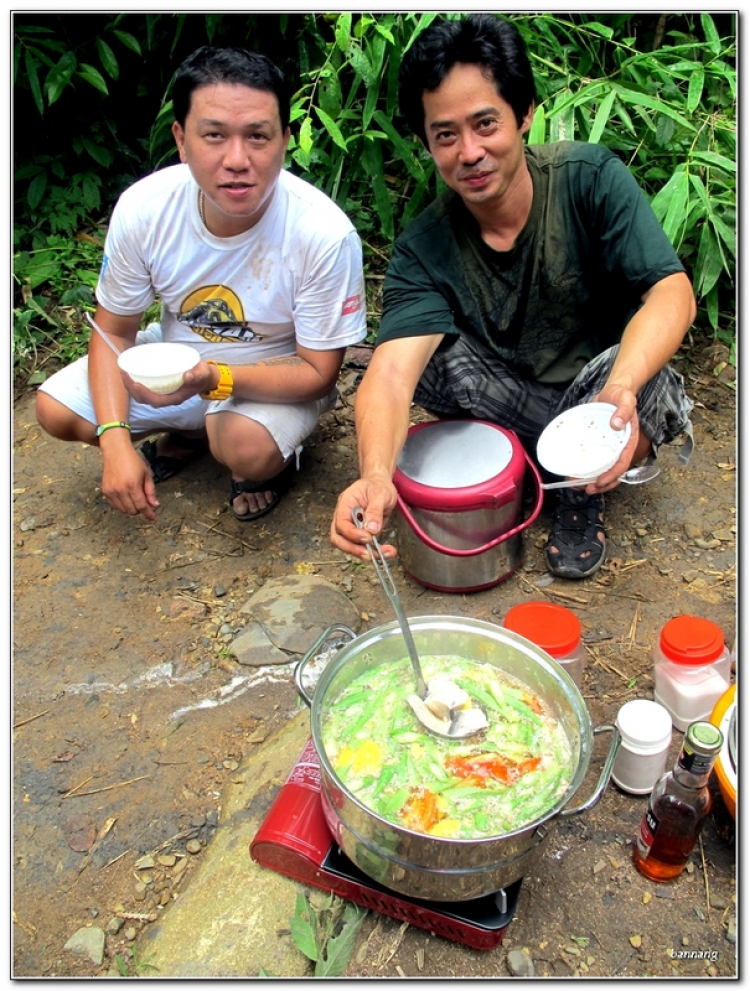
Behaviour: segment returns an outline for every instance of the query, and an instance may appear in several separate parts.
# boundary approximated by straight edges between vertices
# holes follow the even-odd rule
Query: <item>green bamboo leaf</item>
[[[46,173],[42,172],[35,177],[29,185],[27,193],[27,201],[31,209],[34,210],[42,200],[47,186],[47,177]]]
[[[369,126],[377,105],[379,94],[379,88],[374,86],[367,90],[367,94],[362,114],[362,127],[365,131]]]
[[[37,71],[37,63],[27,48],[25,55],[25,65],[30,88],[40,116],[44,114],[44,102]]]
[[[335,36],[336,44],[341,52],[345,52],[350,42],[351,34],[352,13],[341,13],[337,20],[335,30]]]
[[[85,81],[101,92],[105,95],[109,95],[105,80],[96,68],[82,62],[79,69],[79,76]]]
[[[721,43],[719,35],[712,17],[707,13],[701,13],[700,17],[705,36],[712,54],[717,55],[721,52]]]
[[[697,258],[693,275],[696,296],[700,299],[706,295],[716,285],[724,267],[721,252],[710,224],[706,223],[702,226]]]
[[[314,108],[324,127],[333,140],[336,145],[346,151],[347,145],[345,138],[344,138],[338,125],[326,112],[316,105]]]
[[[123,45],[140,55],[141,53],[141,49],[139,43],[135,37],[129,33],[119,30],[114,30],[113,33]]]
[[[673,119],[660,113],[657,118],[656,129],[655,135],[657,144],[663,148],[668,146],[674,136],[676,125]]]
[[[419,35],[438,17],[438,12],[431,12],[429,13],[421,13],[419,19],[415,28],[409,39],[403,49],[402,56],[406,53]]]
[[[712,151],[693,151],[692,158],[709,166],[715,167],[732,174],[736,174],[736,162],[724,156]]]
[[[531,127],[529,133],[528,140],[529,144],[544,144],[546,135],[546,116],[544,107],[541,103],[535,109]]]
[[[206,30],[209,42],[213,45],[215,33],[220,26],[223,19],[223,14],[208,14],[206,17]],[[180,21],[178,21],[178,31],[181,31],[184,23],[185,15],[183,14]]]
[[[372,117],[380,126],[389,139],[397,155],[405,165],[410,173],[418,182],[422,183],[426,181],[425,171],[415,152],[414,147],[406,141],[396,129],[392,122],[382,110],[377,110]]]
[[[593,31],[596,33],[601,35],[609,40],[613,37],[614,32],[612,28],[597,22],[592,22],[584,24],[584,31]]]
[[[629,132],[635,136],[636,132],[632,119],[627,110],[618,98],[615,103],[614,107],[614,111]]]
[[[663,222],[669,207],[672,198],[684,172],[686,166],[682,165],[677,169],[663,186],[652,200],[651,205],[658,219]]]
[[[363,145],[362,162],[372,182],[376,210],[381,226],[383,236],[390,241],[394,238],[394,225],[393,210],[385,181],[382,155],[379,141],[366,138]]]
[[[686,224],[686,212],[689,190],[689,174],[684,170],[679,173],[679,178],[671,197],[663,224],[665,233],[675,247],[679,247]]]
[[[718,331],[719,321],[718,292],[718,286],[714,286],[708,294],[705,299],[706,308],[709,321],[714,331]]]
[[[727,248],[733,257],[736,257],[736,233],[717,215],[715,211],[711,212],[711,222],[716,232],[726,248]]]
[[[632,104],[637,107],[642,107],[656,111],[670,117],[687,129],[691,131],[696,131],[695,125],[682,115],[676,112],[673,108],[663,101],[659,100],[639,91],[624,87],[620,87],[618,91],[619,98],[624,102]]]
[[[705,78],[705,71],[703,65],[698,65],[690,77],[687,102],[686,106],[689,113],[694,112],[699,105],[703,91]]]
[[[113,79],[117,79],[119,75],[119,67],[115,55],[110,47],[103,39],[97,38],[97,48],[100,60],[104,69]]]
[[[703,182],[699,176],[692,173],[690,175],[691,185],[703,207],[704,214],[707,216],[711,213],[711,207],[708,192]]]
[[[589,135],[588,142],[594,144],[598,143],[609,120],[611,111],[617,94],[615,89],[612,89],[599,104],[591,131]]]

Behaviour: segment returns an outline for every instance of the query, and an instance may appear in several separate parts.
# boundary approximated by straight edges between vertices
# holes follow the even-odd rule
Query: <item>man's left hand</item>
[[[586,492],[590,494],[602,493],[612,490],[620,484],[619,477],[633,465],[640,439],[640,429],[637,411],[637,398],[631,391],[620,386],[608,385],[595,397],[594,401],[608,403],[617,407],[609,423],[616,430],[625,429],[627,422],[631,427],[631,434],[616,463],[609,469],[597,478],[595,482],[586,486]]]

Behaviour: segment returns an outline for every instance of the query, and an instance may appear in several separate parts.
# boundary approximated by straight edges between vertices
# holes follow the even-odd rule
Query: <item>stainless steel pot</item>
[[[325,630],[298,665],[294,675],[297,691],[311,709],[311,733],[321,765],[321,800],[326,821],[337,843],[352,862],[370,877],[390,889],[409,896],[434,901],[468,900],[496,891],[527,874],[547,842],[557,820],[585,812],[594,806],[604,793],[620,743],[620,734],[612,724],[592,728],[588,711],[576,685],[563,668],[537,646],[510,631],[482,621],[452,616],[423,616],[408,620],[419,654],[458,655],[489,663],[526,683],[544,700],[565,729],[574,758],[574,774],[566,792],[544,813],[520,829],[492,837],[470,840],[427,836],[393,824],[362,804],[338,778],[325,752],[321,734],[330,705],[352,680],[374,665],[404,659],[406,650],[398,623],[389,623],[357,636],[347,627],[335,626]],[[566,808],[585,778],[591,758],[594,734],[611,731],[614,738],[594,792],[585,802],[572,808]],[[318,681],[311,698],[303,684],[304,671],[325,642],[338,634],[351,638],[329,662]]]

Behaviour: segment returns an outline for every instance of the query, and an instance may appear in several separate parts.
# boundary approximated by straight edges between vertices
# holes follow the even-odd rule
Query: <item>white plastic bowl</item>
[[[537,456],[541,465],[550,472],[561,476],[579,478],[596,478],[615,464],[629,439],[631,431],[629,422],[622,430],[614,430],[609,423],[617,407],[610,404],[597,402],[576,406],[558,415],[542,432],[537,445]]]
[[[118,361],[119,368],[126,372],[136,382],[143,385],[158,394],[166,394],[176,391],[182,385],[184,374],[196,366],[200,360],[200,354],[195,348],[184,344],[164,342],[137,345],[127,349],[120,354]]]

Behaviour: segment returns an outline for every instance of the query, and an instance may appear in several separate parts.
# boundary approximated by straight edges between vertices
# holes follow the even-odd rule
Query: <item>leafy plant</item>
[[[174,68],[201,43],[245,45],[265,52],[282,67],[292,86],[292,135],[286,165],[331,196],[351,218],[363,239],[372,337],[378,313],[378,286],[396,236],[444,187],[429,156],[398,117],[397,78],[401,60],[420,32],[439,16],[436,12],[239,14],[217,13],[23,14],[14,19],[15,179],[14,234],[17,295],[14,299],[14,366],[19,370],[49,343],[50,324],[26,300],[30,294],[50,316],[63,291],[85,292],[100,264],[87,256],[74,265],[75,237],[105,223],[120,191],[139,177],[175,161],[170,84]],[[532,143],[568,139],[604,143],[623,159],[645,191],[691,277],[701,308],[700,320],[734,350],[736,237],[736,17],[730,13],[508,13],[526,39],[540,96],[529,138]]]
[[[137,947],[133,946],[131,959],[126,960],[119,954],[115,956],[115,965],[121,977],[143,977],[147,971],[158,972],[159,968],[149,962],[151,957],[142,960],[139,959]]]
[[[308,890],[298,889],[294,916],[290,922],[291,936],[297,948],[315,964],[314,977],[339,977],[344,973],[353,950],[357,933],[368,911],[335,895],[321,896],[314,907]]]
[[[662,14],[651,46],[645,46],[632,15],[580,15],[577,23],[563,15],[520,16],[515,20],[528,45],[541,94],[529,138],[532,143],[567,139],[603,143],[620,154],[650,198],[654,210],[682,261],[692,273],[693,288],[715,333],[720,329],[720,306],[732,304],[736,257],[736,56],[734,31],[722,38],[711,14],[703,13],[697,18]],[[540,34],[546,43],[540,48],[538,41]]]

